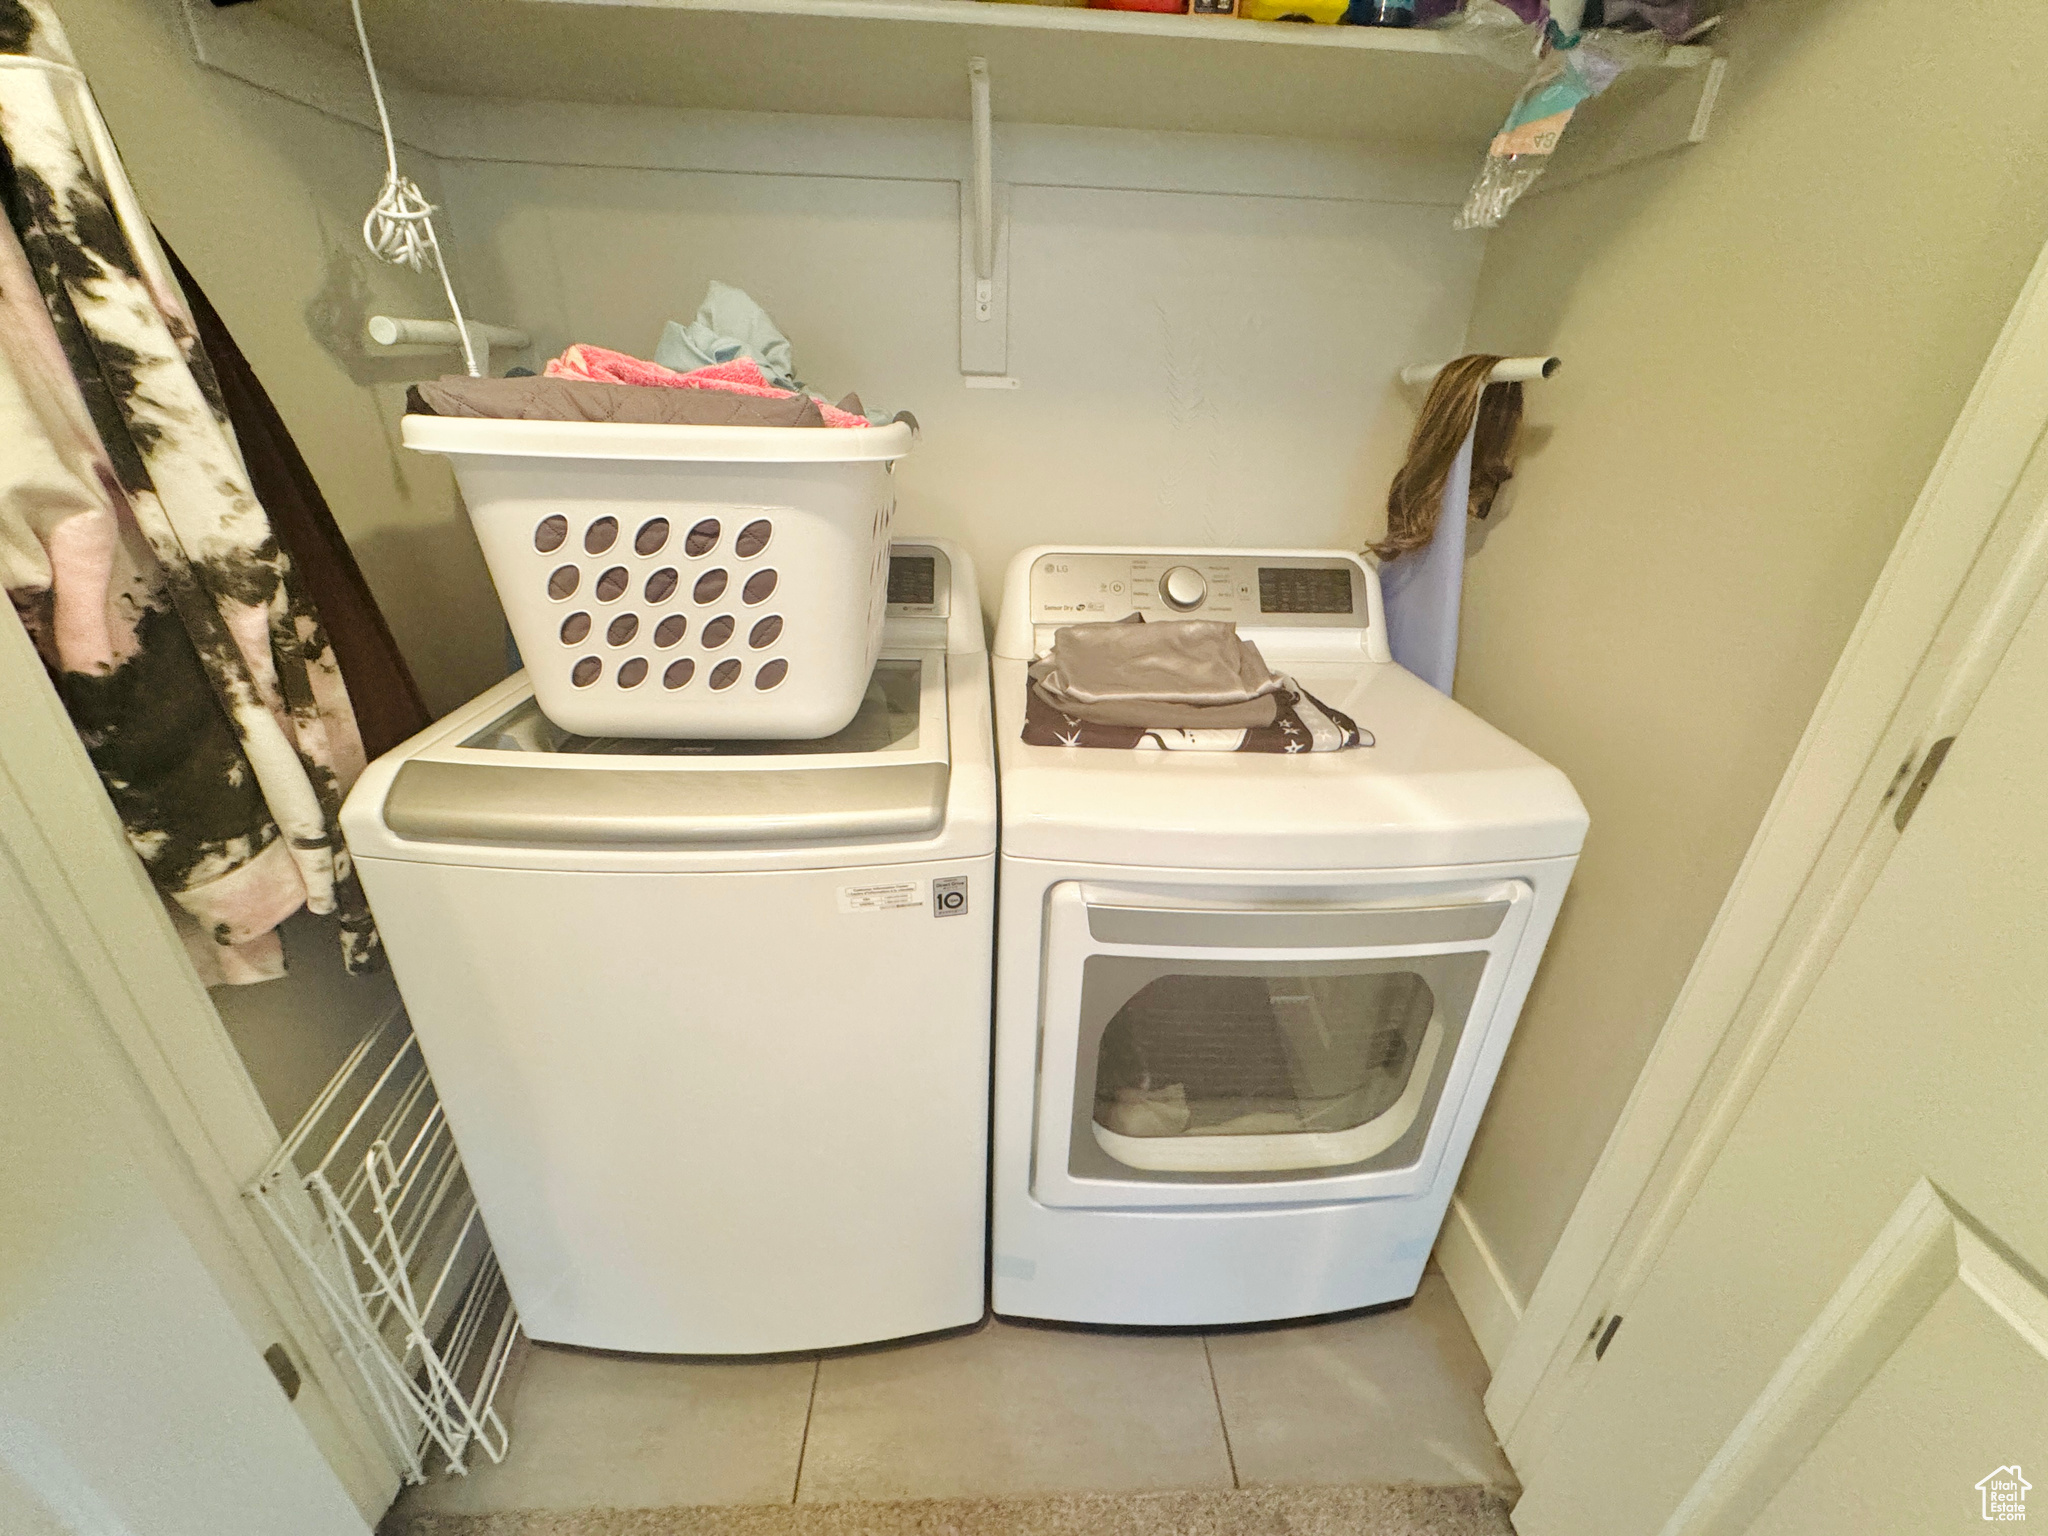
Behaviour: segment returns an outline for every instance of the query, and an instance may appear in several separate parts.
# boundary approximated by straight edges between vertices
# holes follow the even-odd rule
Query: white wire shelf
[[[401,1473],[409,1482],[423,1482],[433,1452],[451,1473],[464,1473],[476,1448],[496,1462],[506,1454],[510,1433],[494,1405],[520,1326],[430,1077],[404,1016],[398,1013],[360,1041],[248,1191],[318,1297],[366,1388]]]

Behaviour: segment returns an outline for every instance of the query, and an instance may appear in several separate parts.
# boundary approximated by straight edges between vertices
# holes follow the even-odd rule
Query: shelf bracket
[[[1531,191],[1532,196],[1557,191],[1604,172],[1703,142],[1707,138],[1728,66],[1726,59],[1700,47],[1671,49],[1665,69],[1630,71],[1603,95],[1598,110],[1583,113],[1584,122],[1575,119],[1554,157],[1555,162]]]
[[[975,57],[968,61],[972,133],[971,164],[960,189],[961,239],[960,371],[969,377],[1007,374],[1008,209],[1010,188],[995,181],[989,72],[985,58]]]

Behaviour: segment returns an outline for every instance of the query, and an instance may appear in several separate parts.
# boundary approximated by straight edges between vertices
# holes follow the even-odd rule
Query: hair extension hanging
[[[1501,485],[1512,477],[1523,402],[1520,382],[1488,383],[1501,357],[1475,353],[1446,364],[1434,378],[1410,439],[1407,456],[1389,488],[1386,537],[1368,546],[1383,562],[1427,546],[1435,536],[1449,474],[1469,432],[1475,436],[1468,509],[1471,516],[1486,518]]]

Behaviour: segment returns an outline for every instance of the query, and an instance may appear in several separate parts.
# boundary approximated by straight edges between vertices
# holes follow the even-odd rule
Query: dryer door
[[[1050,1206],[1135,1207],[1301,1203],[1402,1196],[1426,1187],[1443,1150],[1443,1134],[1494,1019],[1505,974],[1526,926],[1534,893],[1518,880],[1436,894],[1351,892],[1312,904],[1220,905],[1068,882],[1050,892],[1033,1194]]]

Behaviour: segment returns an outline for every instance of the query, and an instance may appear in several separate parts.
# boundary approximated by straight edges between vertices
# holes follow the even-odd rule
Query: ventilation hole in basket
[[[737,536],[735,542],[735,553],[743,558],[752,558],[760,553],[767,547],[773,532],[772,525],[767,519],[761,519],[747,525]]]
[[[700,644],[706,649],[715,649],[724,645],[731,637],[735,628],[735,622],[732,617],[722,615],[708,621],[703,627],[700,634]]]
[[[751,629],[748,639],[749,647],[757,649],[763,648],[773,643],[782,634],[783,620],[780,615],[772,615],[759,620]]]
[[[750,605],[762,603],[775,591],[778,579],[776,570],[770,568],[754,572],[743,585],[743,600]]]
[[[588,687],[598,680],[602,670],[602,662],[596,656],[588,656],[579,660],[572,669],[571,678],[576,687]]]
[[[687,621],[682,615],[671,615],[661,619],[654,632],[654,640],[656,645],[663,648],[671,647],[682,639],[687,631]]]
[[[664,547],[669,536],[670,526],[666,518],[654,518],[642,525],[635,538],[634,547],[637,553],[643,556],[652,556]]]
[[[644,590],[647,602],[660,603],[667,601],[674,593],[679,583],[678,573],[672,568],[661,568],[648,577]]]
[[[703,573],[697,580],[693,589],[694,600],[700,604],[708,604],[717,601],[726,590],[729,578],[724,568],[714,568]]]
[[[787,675],[788,661],[779,658],[770,661],[761,667],[755,676],[755,685],[758,690],[766,691],[778,686]]]
[[[715,546],[720,536],[721,526],[717,519],[705,519],[694,525],[686,536],[685,543],[686,553],[692,556],[701,556],[710,552]]]
[[[682,658],[670,664],[663,674],[663,683],[666,688],[672,690],[681,688],[693,678],[695,668],[694,663],[690,658]]]
[[[610,549],[618,537],[618,522],[614,517],[606,516],[595,520],[587,529],[584,538],[584,547],[589,554],[600,554]]]
[[[742,664],[736,659],[727,659],[717,664],[712,670],[709,677],[710,686],[715,690],[722,690],[728,688],[739,679]]]
[[[643,658],[634,657],[624,662],[619,669],[616,678],[617,684],[622,690],[636,687],[646,678],[650,664]]]
[[[604,572],[598,579],[595,589],[595,594],[598,600],[606,602],[615,600],[625,592],[629,583],[628,572],[622,567],[613,567]]]
[[[569,645],[579,644],[589,633],[591,628],[591,617],[588,612],[578,611],[568,616],[561,625],[560,636],[562,643]]]
[[[562,515],[551,515],[540,522],[534,533],[534,548],[541,553],[551,553],[560,548],[567,538],[567,518]]]
[[[636,615],[628,613],[620,615],[611,622],[607,630],[607,642],[615,647],[629,643],[637,634],[639,621]]]
[[[551,574],[548,584],[549,595],[552,599],[559,600],[565,599],[574,594],[579,584],[579,569],[573,565],[564,565],[559,567]]]

